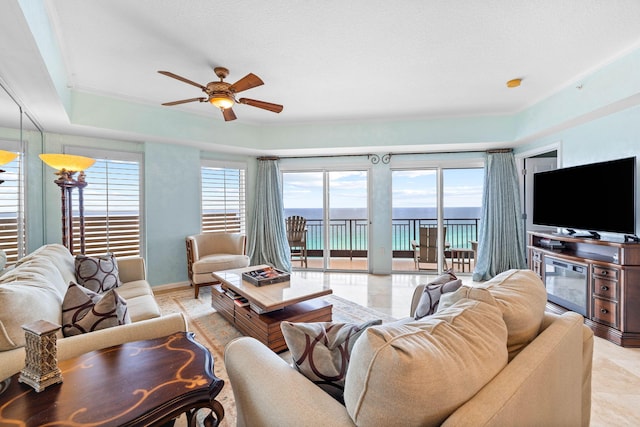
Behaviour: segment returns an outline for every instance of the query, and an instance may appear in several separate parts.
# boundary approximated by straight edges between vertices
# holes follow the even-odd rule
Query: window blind
[[[222,167],[215,163],[203,161],[201,169],[201,192],[202,196],[201,205],[201,227],[203,233],[212,232],[236,232],[245,233],[245,213],[246,209],[245,196],[245,167]]]
[[[25,255],[26,240],[24,206],[24,189],[23,156],[19,149],[19,143],[10,141],[0,141],[0,148],[11,152],[18,153],[18,157],[9,163],[1,166],[0,180],[5,180],[0,186],[0,249],[4,250],[7,257],[7,265],[13,264],[20,258]]]
[[[84,155],[96,159],[95,164],[86,171],[88,185],[84,190],[85,244],[85,255],[99,255],[112,252],[116,257],[141,256],[141,187],[140,183],[141,167],[141,156],[136,153],[106,153],[101,151],[81,150],[70,150],[74,154]],[[74,248],[80,248],[79,227],[78,194],[77,190],[73,192],[74,202]]]

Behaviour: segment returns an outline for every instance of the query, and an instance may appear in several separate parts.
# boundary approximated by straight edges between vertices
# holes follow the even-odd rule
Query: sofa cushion
[[[21,263],[20,267],[9,270],[0,279],[2,283],[6,283],[16,281],[29,281],[33,286],[50,287],[58,293],[61,302],[65,294],[68,286],[65,282],[63,276],[59,270],[49,258],[45,257],[35,257],[25,262]]]
[[[369,326],[382,324],[382,320],[373,320],[361,324],[321,322],[309,323],[293,323],[285,321],[281,322],[281,328],[295,367],[300,372],[336,399],[343,402],[344,384],[353,346],[358,338]]]
[[[76,277],[79,284],[95,292],[102,293],[114,288],[118,287],[121,283],[119,278],[117,260],[113,254],[108,254],[100,256],[93,257],[82,255],[77,255],[75,259],[75,267]]]
[[[66,247],[60,244],[48,244],[42,246],[19,260],[15,265],[15,268],[26,262],[35,259],[47,258],[49,260],[53,263],[63,276],[65,289],[69,282],[75,281],[74,257],[73,256]]]
[[[442,296],[439,309],[443,309],[462,299],[469,298],[489,303],[498,307],[501,311],[508,330],[508,342],[509,360],[513,359],[518,353],[522,349],[537,336],[541,326],[547,300],[546,291],[544,285],[535,273],[530,270],[519,270],[513,269],[501,273],[490,280],[473,286],[465,285],[456,291]]]
[[[10,350],[25,345],[25,337],[22,325],[41,320],[45,320],[55,324],[61,324],[61,310],[62,298],[55,288],[42,279],[34,278],[27,280],[17,280],[0,285],[0,351]]]
[[[347,411],[356,425],[397,425],[426,426],[439,425],[454,411],[473,396],[487,383],[504,368],[507,362],[507,330],[500,311],[494,306],[475,300],[462,300],[447,308],[418,321],[393,323],[368,328],[354,345],[346,380],[344,398]]]
[[[123,283],[117,288],[117,291],[120,296],[126,300],[145,295],[149,295],[153,296],[153,292],[151,288],[146,280],[138,280],[134,281]]]
[[[161,315],[160,309],[153,295],[141,295],[127,300],[127,304],[129,308],[129,312],[132,322],[137,322],[153,318],[160,317]]]
[[[64,336],[71,336],[125,324],[132,323],[129,315],[126,301],[118,295],[116,291],[112,289],[102,294],[99,294],[74,283],[71,283],[64,298],[62,306],[62,332]]]
[[[439,304],[439,301],[442,294],[452,292],[456,290],[462,285],[462,281],[456,277],[453,273],[449,271],[430,282],[426,284],[423,292],[422,293],[414,314],[414,318],[418,320],[428,315],[435,313]]]

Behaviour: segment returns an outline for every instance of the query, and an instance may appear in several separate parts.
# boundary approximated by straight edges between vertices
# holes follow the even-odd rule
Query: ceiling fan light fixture
[[[522,80],[521,78],[517,78],[515,79],[509,80],[506,84],[508,88],[512,88],[519,87],[521,84]]]
[[[234,105],[235,101],[231,96],[224,94],[214,94],[209,98],[209,102],[215,106],[223,110],[230,108]]]

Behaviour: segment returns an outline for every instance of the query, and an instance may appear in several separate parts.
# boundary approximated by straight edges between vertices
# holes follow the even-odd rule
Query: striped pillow
[[[72,336],[120,325],[131,323],[126,301],[121,297],[112,289],[103,294],[99,294],[71,282],[64,298],[62,308],[62,332],[64,336]]]

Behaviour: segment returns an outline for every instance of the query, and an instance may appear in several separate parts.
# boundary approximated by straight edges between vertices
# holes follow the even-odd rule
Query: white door
[[[525,202],[525,215],[526,213],[525,231],[533,231],[543,229],[548,229],[548,227],[537,226],[533,225],[533,177],[535,173],[557,169],[557,157],[543,155],[525,159],[525,180],[524,184],[525,192],[524,196]]]

